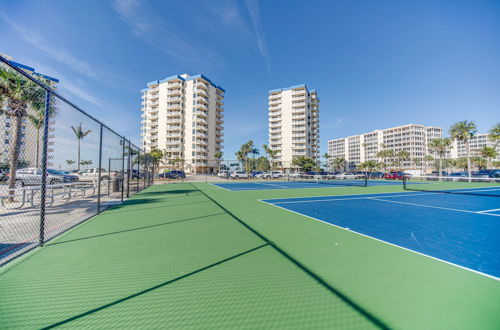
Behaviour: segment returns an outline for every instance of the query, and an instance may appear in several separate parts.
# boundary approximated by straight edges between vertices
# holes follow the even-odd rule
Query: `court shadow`
[[[195,270],[191,272],[161,283],[146,289],[116,300],[112,302],[87,311],[58,322],[52,324],[41,329],[52,329],[79,319],[114,306],[132,299],[174,283],[178,281],[212,268],[255,251],[260,249],[268,245],[270,245],[267,243],[261,245],[224,259]]]
[[[119,234],[123,233],[137,231],[157,227],[169,225],[184,222],[203,219],[219,215],[223,215],[225,213],[218,213],[196,217],[189,218],[165,222],[157,224],[139,227],[123,230],[106,233],[78,238],[64,241],[47,244],[45,246],[47,247],[52,246],[84,240],[102,237]]]

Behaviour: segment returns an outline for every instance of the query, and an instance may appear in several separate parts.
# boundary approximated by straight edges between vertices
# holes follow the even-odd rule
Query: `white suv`
[[[230,177],[234,179],[245,178],[245,179],[248,178],[248,174],[246,172],[242,171],[235,171],[230,174]]]

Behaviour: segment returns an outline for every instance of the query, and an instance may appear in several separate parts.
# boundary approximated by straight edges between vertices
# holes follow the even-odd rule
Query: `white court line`
[[[432,195],[436,195],[433,193],[424,193],[426,194],[421,193],[409,194],[409,195],[406,193],[402,195],[393,195],[379,196],[375,196],[369,197],[371,196],[359,197],[338,198],[324,199],[317,199],[305,200],[291,201],[275,202],[272,204],[279,204],[300,203],[316,202],[331,201],[337,201],[354,200],[369,199],[380,198],[380,197],[384,198],[403,197],[413,196]],[[267,200],[271,200],[273,199],[269,199]],[[344,195],[347,196],[349,195]],[[341,197],[343,196],[338,196]]]
[[[476,213],[482,213],[493,212],[500,211],[500,208],[496,209],[494,209],[479,211]]]
[[[385,202],[401,204],[416,206],[422,207],[439,209],[448,210],[466,213],[478,214],[492,216],[499,216],[500,218],[500,215],[483,213],[477,211],[473,211],[458,209],[443,207],[421,204],[406,202],[397,201],[380,199],[378,198],[369,198],[372,200],[380,201]]]
[[[229,191],[231,191],[231,190],[218,185],[214,183],[212,183],[210,182],[209,184],[222,189]]]
[[[297,212],[263,200],[260,201],[273,206],[280,208],[289,212],[297,214],[307,218],[321,222],[335,227],[350,232],[384,243],[410,252],[442,262],[462,269],[470,271],[483,276],[488,277],[495,280],[500,281],[500,278],[472,269],[444,260],[413,250],[370,236],[356,231],[333,224],[320,219]]]

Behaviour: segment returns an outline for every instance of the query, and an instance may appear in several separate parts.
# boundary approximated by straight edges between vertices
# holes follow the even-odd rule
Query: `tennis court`
[[[422,192],[414,192],[344,196],[333,196],[262,200],[268,203],[306,216],[330,224],[403,248],[496,278],[500,280],[500,214],[499,187],[492,188],[464,189],[449,192],[454,193]]]
[[[338,188],[355,186],[359,187],[363,186],[400,185],[403,183],[397,181],[375,180],[368,180],[366,183],[364,179],[360,180],[317,180],[312,179],[308,180],[300,180],[278,181],[252,181],[242,182],[212,183],[216,186],[227,190],[234,191],[262,190],[275,189],[298,189],[336,187]]]
[[[500,283],[498,279],[498,245],[493,238],[499,236],[498,197],[483,195],[494,194],[494,188],[482,189],[481,196],[419,192],[404,192],[400,182],[396,185],[358,186],[293,189],[269,189],[234,192],[206,183],[155,184],[121,203],[0,268],[0,323],[3,328],[119,328],[232,329],[236,328],[329,329],[381,329],[393,328],[416,329],[496,329],[500,321]],[[421,228],[413,229],[418,224],[408,220],[407,213],[420,214]],[[442,246],[436,241],[443,232],[448,239]],[[449,255],[463,259],[444,262]],[[412,243],[411,231],[420,244]],[[420,245],[429,249],[417,254]],[[463,251],[472,249],[479,257]],[[422,253],[437,254],[432,259]],[[359,235],[362,230],[377,231]],[[396,240],[391,245],[382,241]],[[312,221],[311,216],[323,221]],[[469,233],[480,233],[480,238]]]

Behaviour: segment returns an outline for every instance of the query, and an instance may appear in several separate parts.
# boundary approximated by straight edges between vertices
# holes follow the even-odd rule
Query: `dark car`
[[[477,172],[477,175],[480,176],[487,178],[500,178],[500,169],[482,169]]]
[[[368,172],[367,174],[369,179],[380,179],[384,178],[384,173],[382,172]]]
[[[165,172],[158,175],[164,175],[160,178],[171,179],[175,179],[186,178],[185,172],[180,170],[172,170],[174,171]]]

